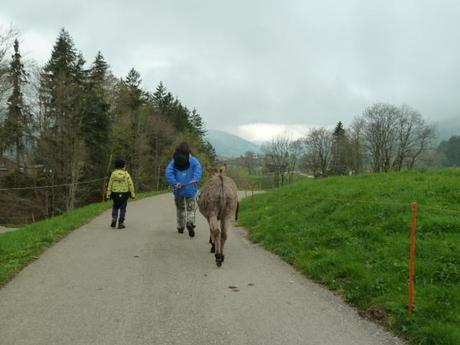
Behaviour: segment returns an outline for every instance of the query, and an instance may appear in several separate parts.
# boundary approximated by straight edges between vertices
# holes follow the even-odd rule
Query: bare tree
[[[332,155],[332,147],[333,141],[332,132],[325,128],[317,128],[311,130],[307,135],[305,139],[306,148],[307,150],[306,155],[307,167],[312,171],[315,176],[319,174],[326,176],[328,172],[330,166]]]
[[[10,52],[13,47],[13,43],[17,38],[18,34],[15,30],[11,28],[7,29],[0,27],[0,97],[1,107],[5,106],[5,102],[7,97],[8,92],[11,87],[8,81],[9,62],[9,58]]]
[[[11,86],[9,79],[9,59],[10,51],[12,50],[14,41],[17,37],[17,32],[11,28],[7,29],[0,26],[0,125],[5,120],[6,114],[7,100],[10,94]],[[3,139],[0,143],[0,154],[2,154],[5,148]],[[1,131],[3,132],[3,128]]]
[[[352,123],[347,133],[348,142],[347,153],[347,163],[350,168],[352,173],[355,174],[363,171],[365,162],[366,160],[365,149],[363,131],[364,133],[364,120],[358,116]]]
[[[400,171],[405,165],[408,169],[414,166],[417,159],[423,152],[427,150],[429,145],[434,137],[434,129],[426,124],[419,112],[404,104],[400,109],[396,130],[397,132],[397,152],[393,167],[394,170]]]
[[[255,153],[251,151],[246,151],[243,157],[244,163],[250,175],[254,174],[254,171],[256,163],[256,157]]]
[[[398,108],[392,105],[382,103],[378,103],[365,110],[363,115],[365,144],[371,158],[372,171],[376,172],[389,171],[393,166],[395,161],[397,149],[397,140],[398,136],[397,127],[400,112]]]
[[[288,149],[288,161],[287,170],[289,182],[293,182],[293,177],[298,165],[298,163],[302,154],[304,147],[302,140],[298,139],[300,140],[294,140],[289,142]]]
[[[269,171],[274,172],[275,185],[278,186],[284,184],[285,178],[285,174],[287,170],[288,166],[289,152],[289,148],[290,140],[287,137],[281,136],[273,139],[266,145],[261,149],[265,155],[265,163]]]
[[[365,140],[365,147],[371,160],[371,164],[373,172],[385,172],[391,170],[395,170],[400,171],[403,167],[412,168],[415,164],[420,155],[430,148],[430,144],[434,136],[434,129],[425,123],[420,113],[406,105],[399,107],[390,104],[378,103],[366,109],[361,119],[363,131],[363,136]]]

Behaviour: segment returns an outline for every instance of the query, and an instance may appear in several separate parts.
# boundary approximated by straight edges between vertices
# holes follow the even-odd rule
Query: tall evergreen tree
[[[153,104],[156,108],[157,110],[161,112],[163,108],[163,101],[167,93],[166,87],[164,85],[162,81],[161,80],[159,84],[157,87],[152,99],[153,100]]]
[[[68,210],[74,208],[76,199],[77,185],[82,171],[85,154],[83,127],[86,101],[85,86],[85,79],[87,74],[83,67],[84,63],[83,57],[78,53],[68,32],[62,29],[53,48],[51,56],[42,73],[40,84],[40,95],[42,110],[44,115],[45,125],[44,131],[41,135],[40,146],[40,159],[53,173],[53,182],[68,184],[62,201],[57,200],[54,206],[59,208],[63,207]]]
[[[460,136],[452,136],[446,141],[442,141],[437,150],[445,155],[445,160],[442,165],[449,166],[453,166],[460,167]]]
[[[108,65],[99,51],[88,73],[86,110],[84,113],[83,130],[87,154],[87,162],[85,171],[88,176],[99,177],[106,175],[108,173],[107,168],[110,162],[110,136],[111,122],[110,105],[108,101],[108,92],[106,84]]]
[[[193,133],[200,137],[204,139],[204,136],[206,133],[205,127],[202,118],[195,108],[194,108],[190,114],[189,119],[191,127]]]
[[[12,90],[7,102],[8,108],[7,117],[4,124],[4,145],[8,148],[13,149],[16,159],[17,168],[24,162],[24,153],[26,146],[26,139],[30,133],[28,129],[30,128],[30,118],[25,107],[22,88],[27,82],[27,74],[24,68],[19,50],[19,44],[18,40],[14,40],[14,52],[9,70],[9,80]]]
[[[143,133],[145,129],[144,126],[145,119],[144,112],[144,107],[147,101],[147,97],[140,87],[141,83],[140,75],[135,69],[131,69],[126,78],[119,83],[117,88],[116,105],[114,111],[116,115],[113,134],[113,151],[115,155],[122,157],[128,161],[135,184],[139,183],[141,177],[142,161],[143,155],[145,151],[145,143],[146,139]]]
[[[347,164],[347,150],[348,142],[345,130],[341,121],[339,121],[333,133],[332,154],[331,166],[331,170],[332,174],[337,175],[346,175],[348,167]]]

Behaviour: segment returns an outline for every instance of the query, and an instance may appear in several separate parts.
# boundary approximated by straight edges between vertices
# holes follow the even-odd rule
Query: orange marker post
[[[251,192],[252,208],[253,213],[256,209],[256,205],[254,195],[254,185],[251,185]]]
[[[413,201],[412,205],[412,222],[411,233],[410,256],[409,279],[409,296],[408,311],[410,315],[413,311],[414,307],[415,291],[415,263],[416,241],[416,235],[417,213],[417,203]]]

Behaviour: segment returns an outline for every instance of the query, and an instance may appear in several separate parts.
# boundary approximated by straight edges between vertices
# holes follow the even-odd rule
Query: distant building
[[[44,166],[40,164],[21,166],[18,167],[16,162],[14,159],[4,156],[0,156],[0,178],[13,173],[19,170],[19,173],[24,174],[30,177],[36,177],[39,172],[43,170]]]
[[[17,166],[16,162],[9,158],[5,157],[0,157],[0,177],[2,177],[10,174],[16,171],[17,171]]]

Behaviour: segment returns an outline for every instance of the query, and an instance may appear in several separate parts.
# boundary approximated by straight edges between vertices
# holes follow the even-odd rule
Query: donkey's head
[[[227,167],[228,166],[224,163],[225,164],[220,164],[213,167],[212,171],[212,175],[218,176],[220,175],[224,175]]]

